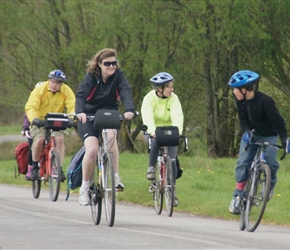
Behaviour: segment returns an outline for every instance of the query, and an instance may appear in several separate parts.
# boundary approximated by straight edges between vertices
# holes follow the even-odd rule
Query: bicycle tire
[[[154,206],[155,210],[158,216],[159,215],[160,215],[162,211],[163,205],[163,196],[162,179],[162,175],[160,166],[159,165],[156,167],[155,180],[155,189],[153,194]]]
[[[100,186],[98,183],[96,186],[94,183],[90,190],[91,200],[91,210],[93,222],[95,225],[99,225],[101,220],[102,206],[102,199],[100,191]]]
[[[271,178],[271,174],[269,166],[267,164],[263,164],[259,166],[259,167],[256,173],[256,177],[253,181],[253,172],[251,172],[250,178],[251,178],[250,182],[251,186],[248,193],[247,198],[245,216],[245,225],[248,232],[254,232],[258,226],[261,220],[265,210],[267,204],[270,188]]]
[[[34,198],[37,199],[39,198],[41,187],[41,180],[40,179],[32,181],[32,193]]]
[[[61,170],[60,157],[58,152],[56,151],[52,151],[51,153],[50,160],[50,164],[49,169],[50,167],[50,172],[48,173],[49,177],[48,176],[49,182],[49,188],[50,198],[53,202],[57,201],[59,194],[61,179]]]
[[[165,169],[164,174],[164,183],[165,199],[166,207],[168,216],[171,217],[173,212],[174,200],[175,190],[174,181],[174,177],[173,168],[170,156],[166,156],[164,162]]]
[[[245,228],[245,215],[246,203],[246,199],[243,199],[242,201],[241,212],[239,222],[239,227],[242,232]]]
[[[106,219],[109,227],[111,227],[114,225],[115,215],[115,206],[116,200],[115,202],[116,197],[115,180],[114,168],[113,164],[112,155],[109,153],[104,153],[103,160],[103,172],[102,170],[103,178],[103,182],[104,202]]]

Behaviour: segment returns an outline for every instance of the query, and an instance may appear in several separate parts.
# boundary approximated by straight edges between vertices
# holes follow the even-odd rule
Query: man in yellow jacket
[[[32,91],[27,102],[25,106],[25,112],[27,116],[29,121],[32,125],[30,132],[33,139],[32,148],[32,165],[31,180],[36,180],[39,178],[38,169],[38,163],[42,149],[45,137],[45,128],[43,127],[44,123],[45,115],[50,112],[59,113],[63,113],[66,109],[67,113],[75,113],[75,94],[69,86],[65,84],[66,78],[65,74],[60,70],[57,69],[50,72],[48,76],[49,80],[43,83]],[[62,166],[64,158],[64,143],[63,136],[57,131],[56,138],[56,148],[58,151],[60,156],[61,166]],[[62,176],[61,181],[63,182],[66,178],[62,170]]]

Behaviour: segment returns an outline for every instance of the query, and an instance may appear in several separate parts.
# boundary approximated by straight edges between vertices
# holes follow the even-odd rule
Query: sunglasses
[[[103,61],[103,65],[107,67],[110,67],[110,65],[115,66],[117,65],[117,61],[111,61],[113,62],[108,61],[105,61],[104,63]]]

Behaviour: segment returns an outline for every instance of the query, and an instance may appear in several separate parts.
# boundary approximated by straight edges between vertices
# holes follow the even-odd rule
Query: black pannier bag
[[[68,128],[68,125],[69,121],[68,117],[65,117],[64,114],[58,113],[47,113],[45,117],[45,128],[47,129],[51,129],[55,131],[64,130]]]
[[[120,122],[119,113],[117,110],[109,109],[99,109],[95,114],[94,125],[93,123],[94,129],[119,129],[120,127]]]
[[[157,144],[159,147],[166,146],[178,146],[179,142],[179,130],[177,126],[164,126],[160,127],[157,127],[155,132],[156,134],[156,140]]]

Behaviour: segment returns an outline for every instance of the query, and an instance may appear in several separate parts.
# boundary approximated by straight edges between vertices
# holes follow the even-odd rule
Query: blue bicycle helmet
[[[248,70],[243,70],[239,71],[234,74],[233,74],[228,83],[229,87],[234,88],[247,88],[252,86],[258,83],[260,78],[260,75],[255,72]]]
[[[66,81],[66,77],[64,73],[60,70],[56,69],[58,70],[54,70],[49,73],[48,78],[50,79],[54,79],[59,81],[64,82]]]
[[[155,85],[162,85],[173,80],[173,76],[170,74],[166,72],[160,72],[153,76],[150,80],[151,83]]]

